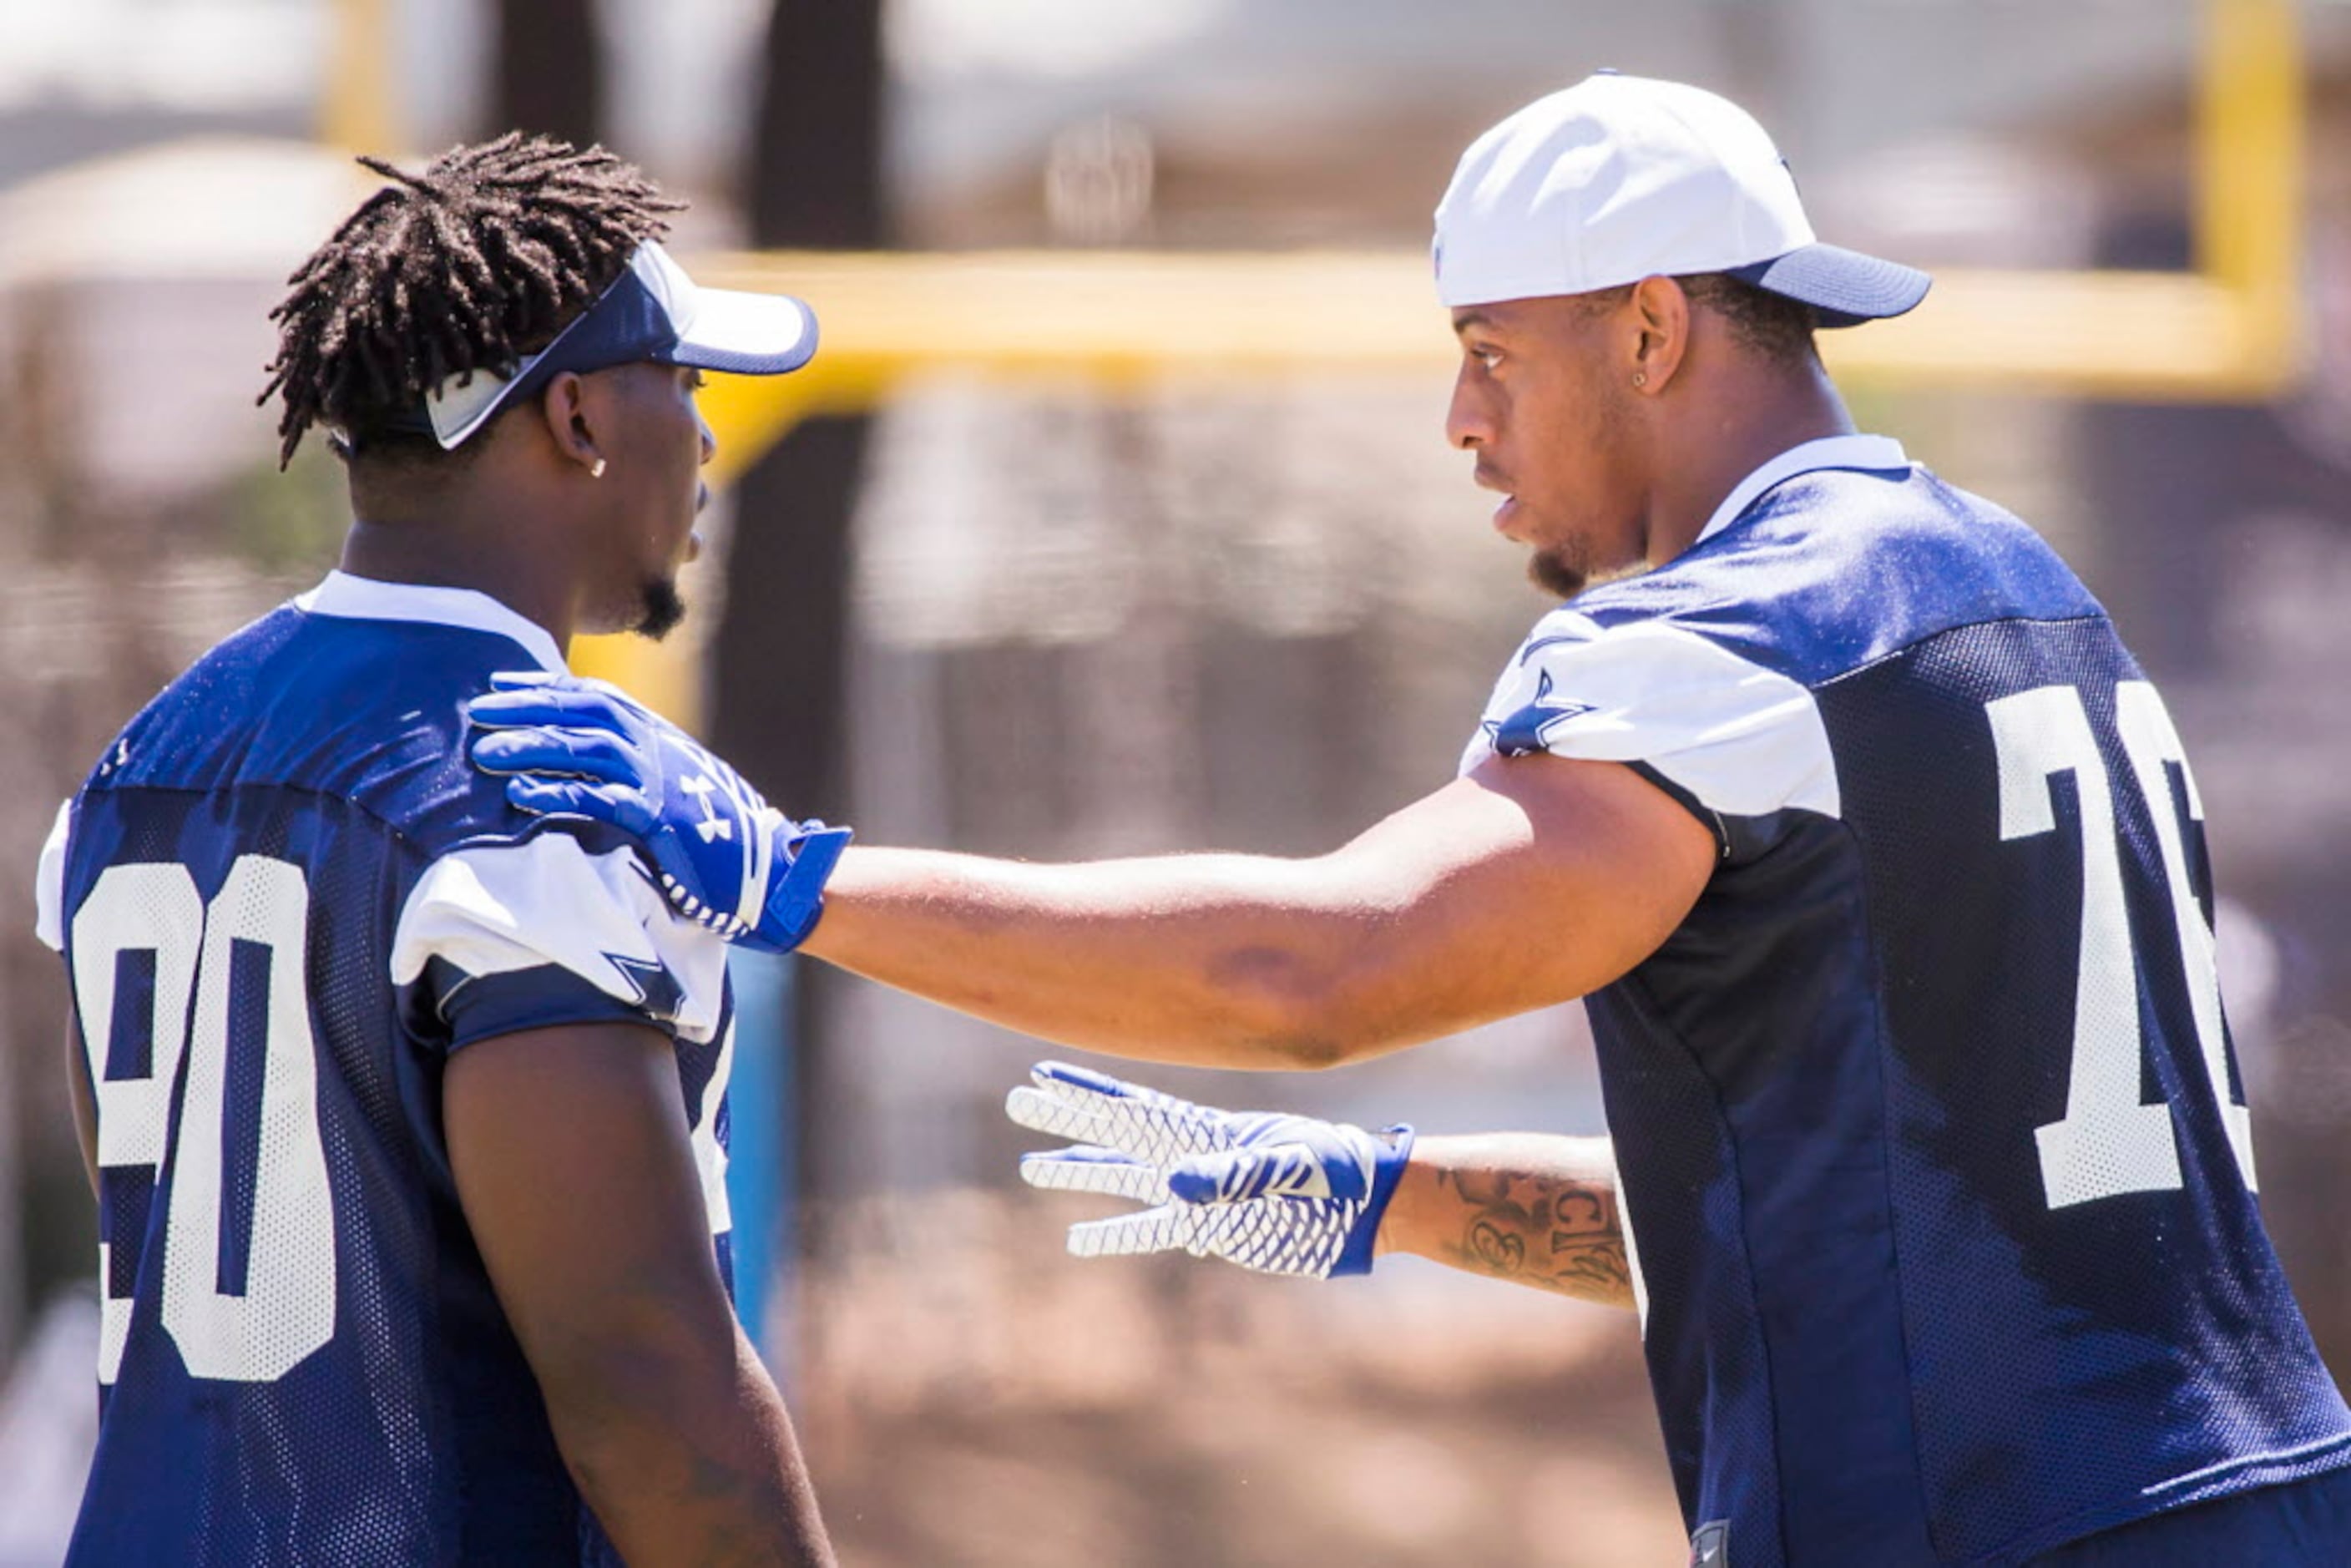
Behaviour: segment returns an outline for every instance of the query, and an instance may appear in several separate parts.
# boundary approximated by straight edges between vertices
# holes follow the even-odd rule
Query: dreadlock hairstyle
[[[260,402],[282,393],[281,469],[312,425],[327,425],[346,455],[358,444],[438,454],[432,438],[383,430],[387,419],[413,410],[449,375],[481,371],[511,376],[522,356],[542,347],[618,277],[640,243],[667,232],[666,214],[683,209],[638,170],[596,144],[583,151],[552,138],[511,131],[489,142],[455,147],[415,175],[372,156],[357,161],[391,183],[371,196],[289,278],[289,292],[269,315],[279,325],[279,343]]]

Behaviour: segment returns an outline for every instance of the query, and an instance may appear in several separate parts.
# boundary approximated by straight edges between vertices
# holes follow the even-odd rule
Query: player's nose
[[[1485,402],[1470,377],[1470,365],[1466,361],[1456,381],[1446,418],[1446,435],[1450,444],[1460,450],[1471,451],[1490,443],[1493,435],[1492,421]]]

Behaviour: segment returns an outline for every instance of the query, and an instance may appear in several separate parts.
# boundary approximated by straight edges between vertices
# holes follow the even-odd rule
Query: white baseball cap
[[[1631,284],[1647,277],[1722,273],[1813,307],[1823,327],[1842,327],[1907,312],[1923,298],[1932,280],[1919,270],[1816,241],[1788,166],[1761,126],[1740,108],[1704,89],[1604,71],[1523,108],[1482,135],[1466,151],[1436,214],[1435,260],[1439,297],[1447,307],[1583,293]]]

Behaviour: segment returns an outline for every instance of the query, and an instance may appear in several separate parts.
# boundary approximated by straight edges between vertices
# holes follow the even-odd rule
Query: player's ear
[[[1687,295],[1673,277],[1653,275],[1635,284],[1629,304],[1637,329],[1630,371],[1635,390],[1649,393],[1661,392],[1679,368],[1687,350],[1691,323],[1691,308]]]
[[[592,477],[601,476],[605,467],[605,455],[599,444],[598,409],[585,380],[576,372],[563,371],[550,381],[540,400],[541,413],[558,455]]]

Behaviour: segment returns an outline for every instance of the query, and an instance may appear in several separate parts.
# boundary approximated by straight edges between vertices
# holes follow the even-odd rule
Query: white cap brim
[[[432,430],[444,449],[455,447],[486,423],[517,388],[534,388],[557,369],[584,371],[637,361],[753,375],[780,374],[806,366],[817,350],[815,313],[794,297],[700,288],[655,241],[640,244],[625,271],[544,349],[521,360],[509,377],[479,369],[449,376],[424,400]]]
[[[808,363],[818,347],[815,314],[804,302],[787,295],[705,288],[696,285],[658,243],[646,242],[632,263],[637,276],[663,303],[677,337],[676,346],[663,357],[674,363],[702,369],[743,374],[778,374],[797,370]]]
[[[818,333],[814,314],[802,301],[789,296],[699,288],[691,322],[682,323],[679,340],[672,357],[676,363],[707,370],[748,374],[777,374],[797,370],[808,363],[816,351]]]

